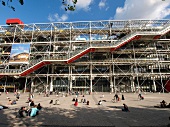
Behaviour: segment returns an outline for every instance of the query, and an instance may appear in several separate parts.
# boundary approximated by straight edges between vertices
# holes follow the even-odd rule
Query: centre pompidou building
[[[102,92],[136,92],[140,90],[147,92],[170,92],[170,20],[124,20],[120,21],[116,20],[96,21],[59,22],[47,23],[39,23],[25,24],[18,19],[8,19],[5,25],[0,25],[0,48],[1,52],[0,73],[0,87],[1,91],[14,91],[17,89],[30,90],[33,92],[62,91]]]

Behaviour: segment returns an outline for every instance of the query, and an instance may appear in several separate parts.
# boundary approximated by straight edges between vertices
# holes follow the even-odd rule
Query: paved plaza
[[[72,100],[76,95],[70,95],[66,97],[61,94],[59,96],[53,95],[48,96],[50,97],[44,97],[43,95],[39,95],[35,93],[34,100],[35,104],[41,103],[43,107],[38,116],[32,118],[30,117],[20,118],[16,118],[16,114],[21,106],[28,106],[28,102],[27,104],[26,101],[28,97],[28,93],[22,93],[19,100],[16,105],[7,105],[8,101],[7,96],[9,96],[11,100],[16,99],[13,93],[8,94],[3,93],[0,97],[0,102],[1,104],[9,107],[9,109],[0,110],[0,127],[19,127],[17,126],[25,127],[29,126],[30,127],[38,127],[51,127],[56,126],[60,127],[69,126],[104,126],[127,127],[167,127],[170,122],[169,118],[170,116],[170,108],[155,108],[154,106],[161,103],[159,102],[163,100],[170,103],[170,93],[142,93],[145,99],[140,101],[138,98],[138,94],[132,93],[123,93],[126,99],[116,103],[111,101],[113,99],[114,93],[93,93],[90,95],[85,95],[84,98],[90,102],[90,105],[86,105],[85,103],[79,103],[77,107],[73,106],[74,102]],[[126,103],[129,107],[130,112],[122,112],[123,103]],[[59,98],[60,105],[49,104],[50,100],[55,100]],[[104,100],[102,105],[97,105],[99,100]],[[80,94],[78,98],[80,102],[80,100],[84,97]],[[102,94],[105,96],[102,98]],[[121,98],[121,94],[117,94],[120,96]]]

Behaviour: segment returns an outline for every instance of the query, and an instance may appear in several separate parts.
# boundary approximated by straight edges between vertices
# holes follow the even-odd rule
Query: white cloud
[[[59,22],[66,21],[68,19],[68,15],[66,14],[64,14],[61,16],[60,17],[58,13],[56,13],[53,15],[49,14],[48,19],[50,22],[59,21]]]
[[[86,11],[90,10],[90,6],[93,2],[93,0],[78,0],[77,4],[76,5],[76,9],[82,9]]]
[[[105,7],[106,5],[105,4],[106,0],[102,0],[98,3],[100,4],[98,5],[100,9]]]
[[[49,14],[48,19],[50,22],[56,21],[55,20],[51,14]]]
[[[162,19],[169,15],[170,15],[170,0],[164,0],[166,1],[158,0],[125,0],[124,7],[118,7],[116,10],[116,15],[115,13],[114,19],[119,19],[117,20],[126,19]]]
[[[64,14],[60,17],[57,12],[54,16],[57,21],[66,21],[68,19],[68,15]]]
[[[102,0],[98,3],[100,4],[98,5],[100,9],[105,9],[106,12],[109,8],[109,7],[106,1],[107,0]]]
[[[77,2],[75,6],[76,6],[76,10],[84,10],[84,11],[89,11],[91,8],[90,8],[90,5],[93,3],[93,0],[77,0]],[[72,0],[65,0],[65,5],[62,5],[61,8],[64,9],[67,5],[73,6],[74,4],[73,4]],[[69,13],[69,10],[68,13]],[[66,5],[66,6],[65,5]]]

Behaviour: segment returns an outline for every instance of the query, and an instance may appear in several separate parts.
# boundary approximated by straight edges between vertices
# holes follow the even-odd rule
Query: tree
[[[76,7],[76,4],[78,0],[69,0],[69,4],[67,0],[63,0],[62,3],[65,7],[65,11],[69,10],[70,11],[75,11]],[[14,7],[9,4],[13,2],[13,0],[0,0],[3,6],[6,6],[10,8],[14,11],[15,11],[15,7]],[[24,4],[24,0],[19,0],[17,1],[21,4],[19,5],[22,5]],[[71,1],[73,5],[70,5],[70,1]]]
[[[11,0],[0,0],[3,6],[6,6],[10,8],[14,11],[15,11],[15,7],[11,6],[10,3],[14,2]],[[24,0],[18,0],[18,1],[22,6],[24,4]]]
[[[67,0],[63,0],[62,4],[65,6],[65,11],[69,10],[70,11],[75,11],[76,7],[77,0],[71,0],[71,1],[73,5],[70,5],[70,0],[69,0],[69,4]]]

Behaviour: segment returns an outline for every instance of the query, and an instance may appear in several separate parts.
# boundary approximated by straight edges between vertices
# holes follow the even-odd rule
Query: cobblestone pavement
[[[28,102],[27,104],[26,101],[28,97],[28,93],[21,93],[21,96],[16,105],[7,105],[8,101],[7,96],[12,100],[16,98],[13,93],[6,94],[4,92],[0,97],[0,103],[4,105],[9,107],[9,109],[0,110],[0,127],[19,127],[17,126],[26,127],[50,127],[79,126],[104,126],[127,127],[145,127],[143,126],[152,127],[166,127],[170,122],[169,118],[170,116],[170,108],[154,108],[155,105],[160,104],[160,101],[164,100],[170,104],[170,93],[142,93],[145,99],[143,100],[138,100],[138,94],[132,93],[123,93],[126,99],[119,102],[112,102],[114,94],[112,93],[94,93],[90,95],[85,95],[85,98],[81,95],[78,96],[79,101],[84,98],[90,102],[90,105],[87,105],[84,103],[79,102],[78,106],[76,108],[73,104],[75,103],[71,100],[76,96],[74,95],[70,95],[66,97],[62,95],[62,94],[58,96],[54,95],[50,95],[49,97],[44,97],[43,95],[39,95],[35,93],[34,100],[35,104],[41,103],[43,107],[38,116],[34,117],[16,118],[16,114],[21,106],[28,106]],[[130,112],[122,112],[123,104],[124,102],[129,106]],[[59,98],[60,105],[49,104],[50,100],[55,100]],[[102,105],[97,105],[99,100],[103,100]],[[117,94],[120,96],[121,98],[121,94]],[[104,97],[101,96],[104,94]]]

